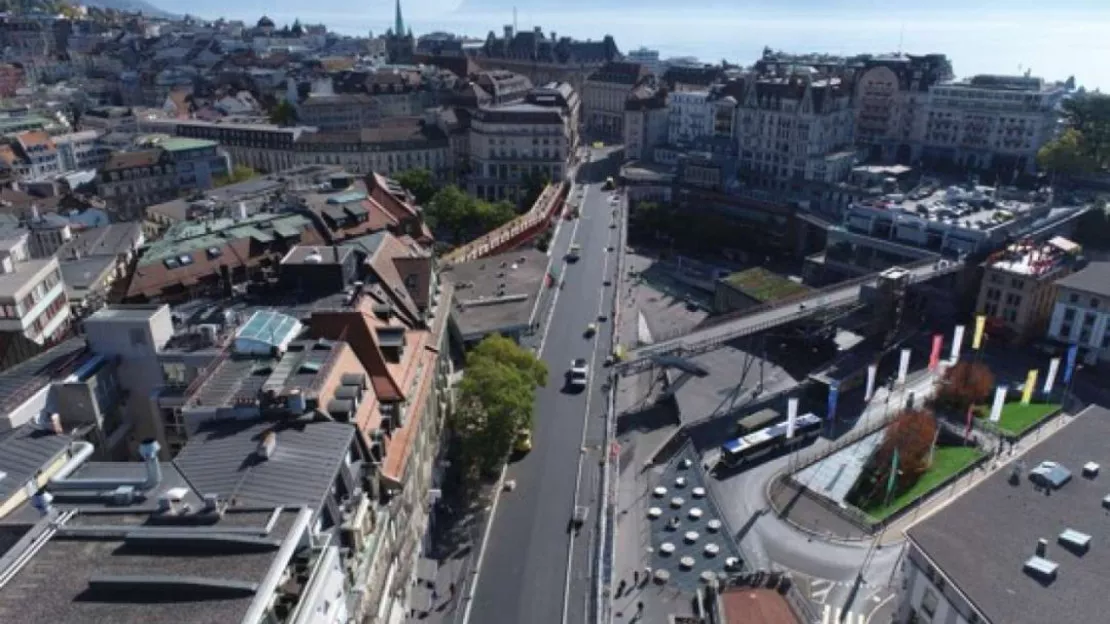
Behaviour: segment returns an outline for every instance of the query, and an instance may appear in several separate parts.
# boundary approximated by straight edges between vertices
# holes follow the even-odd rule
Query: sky
[[[530,30],[533,26],[582,39],[598,39],[611,33],[624,52],[642,45],[660,50],[663,56],[697,56],[710,63],[726,58],[746,65],[756,59],[764,45],[793,52],[823,52],[839,54],[870,52],[948,53],[959,77],[980,73],[1016,73],[1027,70],[1054,81],[1074,74],[1081,85],[1110,91],[1110,39],[1104,36],[1110,20],[1110,0],[927,0],[702,0],[694,4],[663,0],[402,0],[405,22],[417,34],[441,30],[482,37],[512,22],[512,9],[517,6],[517,27]],[[264,13],[280,24],[299,18],[304,23],[322,23],[343,34],[380,33],[392,25],[394,0],[364,0],[356,11],[348,0],[241,0],[233,4],[222,0],[193,0],[187,4],[189,12],[205,18],[225,17],[255,21]],[[182,13],[181,3],[152,0],[166,10]]]

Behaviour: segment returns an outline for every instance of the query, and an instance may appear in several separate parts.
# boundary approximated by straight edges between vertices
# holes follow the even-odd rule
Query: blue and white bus
[[[758,460],[780,449],[789,442],[786,437],[787,423],[783,422],[759,430],[727,442],[721,446],[721,461],[724,465],[732,467]],[[812,412],[798,416],[795,423],[794,444],[804,444],[816,438],[821,430],[821,419]]]

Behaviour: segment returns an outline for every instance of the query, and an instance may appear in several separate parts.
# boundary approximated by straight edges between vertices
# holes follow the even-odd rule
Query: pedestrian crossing
[[[866,624],[867,620],[865,615],[851,612],[852,611],[844,611],[842,607],[836,607],[826,604],[823,608],[823,612],[821,624]]]

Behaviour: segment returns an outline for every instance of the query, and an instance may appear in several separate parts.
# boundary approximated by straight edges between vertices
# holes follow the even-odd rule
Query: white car
[[[583,388],[587,385],[589,370],[589,365],[585,358],[578,358],[572,361],[568,376],[570,387]]]

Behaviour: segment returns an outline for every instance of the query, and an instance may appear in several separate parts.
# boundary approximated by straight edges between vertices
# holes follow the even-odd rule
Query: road
[[[551,370],[548,385],[537,392],[533,451],[508,467],[505,479],[515,481],[515,489],[501,494],[482,548],[473,597],[465,610],[464,621],[485,624],[530,622],[534,624],[581,623],[588,620],[590,555],[595,534],[600,475],[597,461],[604,434],[603,362],[610,339],[610,322],[599,323],[599,330],[591,339],[583,336],[587,325],[612,308],[613,288],[602,286],[605,279],[615,280],[616,254],[606,250],[617,245],[617,230],[609,228],[612,220],[609,195],[597,182],[585,185],[581,217],[572,223],[564,223],[552,245],[553,268],[565,278],[565,287],[560,290],[546,319],[540,315],[546,329],[539,354]],[[564,375],[575,357],[591,360],[591,380],[586,390],[575,393],[565,390]],[[588,519],[577,536],[570,531],[569,523],[575,503],[590,506]],[[581,259],[571,264],[562,259],[572,243],[582,246]]]

